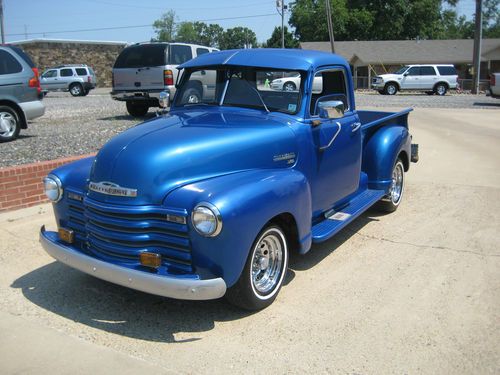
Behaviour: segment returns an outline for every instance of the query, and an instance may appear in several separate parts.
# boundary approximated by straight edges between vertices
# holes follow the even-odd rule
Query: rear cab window
[[[133,68],[150,67],[166,65],[166,56],[165,54],[166,44],[147,44],[143,45],[138,45],[125,48],[118,57],[114,65],[114,68]]]
[[[75,69],[78,76],[87,76],[88,74],[87,75],[87,70],[84,68],[77,68]]]
[[[455,67],[451,66],[438,66],[437,68],[441,76],[452,75],[457,75],[457,73]]]
[[[8,52],[4,50],[0,50],[0,75],[11,74],[19,73],[23,70],[22,65],[18,62],[16,58]]]

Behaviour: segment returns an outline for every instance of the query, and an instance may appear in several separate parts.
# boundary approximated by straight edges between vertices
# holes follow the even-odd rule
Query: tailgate
[[[147,90],[162,89],[165,87],[164,82],[164,69],[161,65],[156,67],[127,68],[113,69],[114,81],[113,90]]]

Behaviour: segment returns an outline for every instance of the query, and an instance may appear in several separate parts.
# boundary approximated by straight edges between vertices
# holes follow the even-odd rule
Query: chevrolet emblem
[[[137,197],[137,189],[126,188],[110,182],[100,182],[96,183],[91,181],[89,184],[89,189],[95,192],[103,194],[115,196],[130,197]]]

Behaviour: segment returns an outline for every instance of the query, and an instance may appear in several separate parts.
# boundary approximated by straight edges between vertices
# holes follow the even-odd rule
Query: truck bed
[[[363,135],[365,135],[369,130],[373,130],[382,126],[387,125],[399,125],[408,128],[408,114],[414,109],[408,108],[398,112],[391,112],[375,111],[359,110],[357,111],[362,127]]]

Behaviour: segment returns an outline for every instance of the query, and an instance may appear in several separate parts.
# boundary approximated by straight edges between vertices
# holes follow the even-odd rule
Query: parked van
[[[111,95],[113,99],[126,102],[127,110],[132,116],[144,116],[148,111],[150,107],[159,107],[159,92],[168,91],[171,99],[175,93],[175,83],[178,75],[177,66],[193,58],[206,53],[217,51],[217,49],[199,45],[182,43],[147,42],[139,43],[126,47],[119,55],[113,67],[113,88]]]

